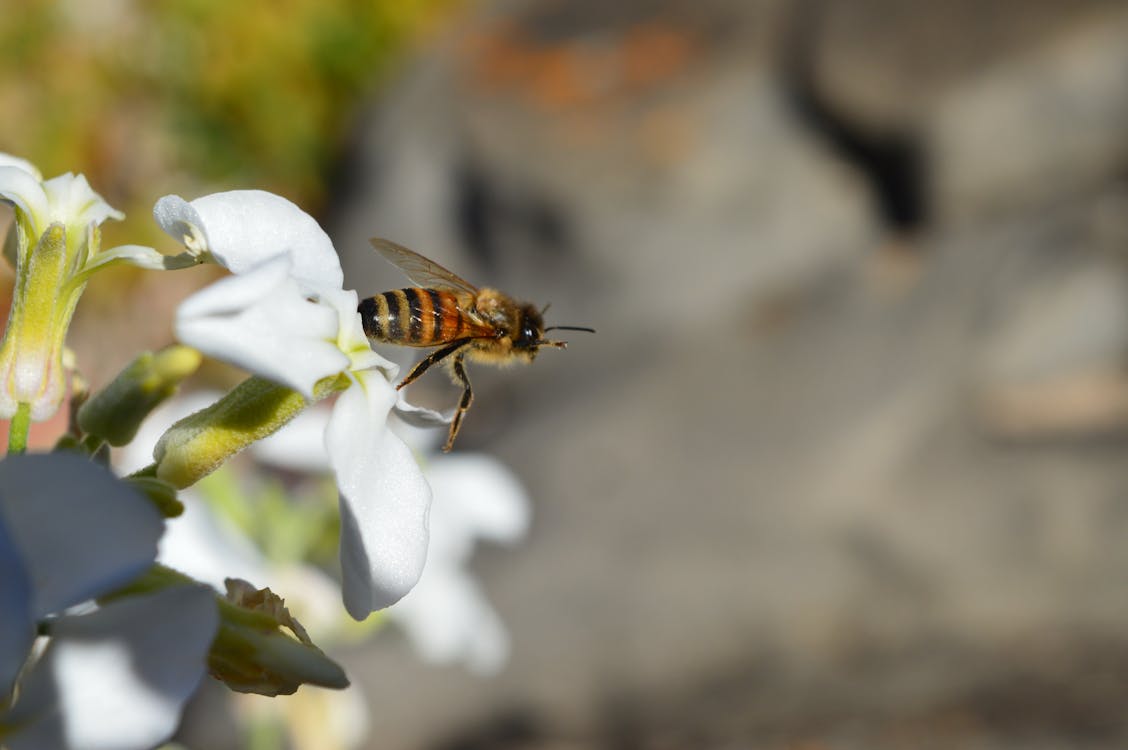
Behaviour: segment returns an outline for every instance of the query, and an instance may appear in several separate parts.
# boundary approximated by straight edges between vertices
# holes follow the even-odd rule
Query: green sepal
[[[177,490],[169,483],[155,477],[141,476],[130,476],[124,480],[146,497],[165,518],[174,518],[180,516],[184,511],[184,506],[177,496]]]
[[[299,392],[256,375],[241,383],[215,403],[179,421],[170,427],[160,439],[154,451],[157,476],[179,488],[189,487],[215,470],[230,458],[251,444],[272,434],[289,422],[310,404]],[[315,385],[314,393],[315,401],[347,388],[350,382],[344,374],[326,378]]]
[[[63,224],[53,222],[37,240],[35,247],[21,252],[8,321],[0,347],[0,413],[6,419],[15,414],[19,403],[30,405],[29,417],[33,421],[42,421],[54,415],[66,393],[65,370],[62,356],[66,332],[83,286],[69,284],[70,244],[80,241],[69,236]],[[98,233],[94,228],[81,233],[86,243],[97,243]]]

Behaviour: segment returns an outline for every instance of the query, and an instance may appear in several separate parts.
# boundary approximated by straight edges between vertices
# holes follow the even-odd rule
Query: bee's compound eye
[[[535,349],[541,340],[543,332],[543,324],[536,310],[530,306],[525,306],[521,311],[519,322],[519,331],[516,338],[515,344],[518,348],[527,349]]]

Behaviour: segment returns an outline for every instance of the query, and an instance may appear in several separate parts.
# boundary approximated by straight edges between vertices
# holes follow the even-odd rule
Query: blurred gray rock
[[[345,658],[372,698],[375,747],[1114,747],[1128,742],[1128,684],[1108,670],[1093,684],[1094,665],[1123,663],[1128,619],[1122,588],[1128,568],[1128,391],[1122,374],[1128,333],[1125,249],[1128,245],[1128,11],[1113,3],[827,3],[556,3],[544,0],[479,7],[421,54],[364,121],[331,229],[352,285],[375,292],[407,283],[367,249],[366,237],[380,234],[412,246],[473,280],[551,304],[551,321],[597,327],[525,370],[472,370],[477,395],[458,447],[496,453],[519,473],[537,504],[528,546],[484,555],[478,567],[516,642],[512,667],[493,683],[421,665],[396,638]],[[872,156],[885,131],[901,129],[927,160],[924,211],[909,224],[890,226]],[[804,91],[797,91],[789,48],[796,18],[812,23]],[[428,376],[434,399],[455,400],[441,375]]]
[[[1116,12],[1108,12],[1082,23],[1063,26],[1051,42],[995,66],[940,99],[927,129],[936,169],[938,211],[951,212],[953,221],[968,213],[1021,207],[1030,208],[1123,176],[1128,159],[1128,8],[1118,2]]]

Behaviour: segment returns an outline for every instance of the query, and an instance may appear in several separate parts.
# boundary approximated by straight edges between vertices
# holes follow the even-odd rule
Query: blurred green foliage
[[[284,194],[316,214],[326,199],[325,178],[339,152],[352,114],[411,41],[454,5],[451,0],[165,0],[17,0],[0,18],[0,149],[32,159],[48,176],[69,170],[86,172],[94,188],[146,228],[133,241],[151,238],[148,212],[155,197],[174,190],[190,197],[207,190],[257,186]]]

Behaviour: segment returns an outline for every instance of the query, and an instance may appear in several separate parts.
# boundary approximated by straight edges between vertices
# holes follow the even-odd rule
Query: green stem
[[[30,426],[30,403],[22,402],[18,404],[17,411],[10,422],[8,450],[9,455],[21,454],[26,451]]]

